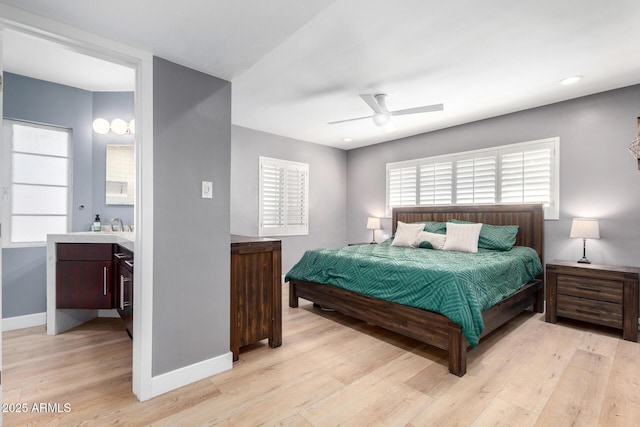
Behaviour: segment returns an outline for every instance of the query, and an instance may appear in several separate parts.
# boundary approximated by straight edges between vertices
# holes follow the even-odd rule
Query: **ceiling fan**
[[[374,111],[373,115],[342,120],[329,122],[328,124],[336,124],[364,119],[372,118],[373,122],[378,126],[383,127],[389,123],[391,116],[405,115],[438,111],[443,111],[443,104],[437,104],[393,111],[389,111],[386,105],[387,94],[361,94],[360,96],[370,107]]]

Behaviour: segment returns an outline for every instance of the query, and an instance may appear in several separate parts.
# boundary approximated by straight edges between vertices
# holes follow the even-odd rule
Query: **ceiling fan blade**
[[[442,111],[444,108],[443,104],[435,104],[433,105],[425,106],[406,109],[394,111],[388,113],[393,116],[402,115],[421,113],[440,111]]]
[[[362,94],[358,96],[360,96],[364,102],[366,102],[374,112],[379,113],[387,113],[380,106],[377,101],[375,97],[375,95],[369,94]]]
[[[328,122],[328,124],[336,124],[354,121],[365,119],[370,119],[373,117],[371,116],[365,116],[363,117],[353,118],[349,119],[341,120],[336,121]]]

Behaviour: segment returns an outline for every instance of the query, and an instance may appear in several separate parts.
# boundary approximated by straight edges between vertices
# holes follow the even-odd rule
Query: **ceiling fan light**
[[[375,113],[372,117],[373,122],[378,126],[385,126],[390,121],[390,117],[388,114],[382,113]]]

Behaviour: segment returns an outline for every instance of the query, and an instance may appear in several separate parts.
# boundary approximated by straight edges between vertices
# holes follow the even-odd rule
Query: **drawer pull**
[[[602,290],[599,288],[584,286],[576,286],[577,289],[582,290],[590,291],[599,292]]]
[[[122,259],[127,257],[128,255],[124,253],[114,253],[114,257],[116,257],[118,259]]]
[[[585,310],[580,308],[575,308],[576,312],[580,313],[593,315],[598,316],[600,316],[600,312],[596,311],[589,310]]]
[[[126,259],[125,264],[132,268],[134,267],[134,262],[129,260],[127,260]]]
[[[130,301],[125,301],[124,291],[125,283],[130,281],[130,278],[125,278],[122,274],[120,277],[120,309],[124,311],[125,307],[132,305]]]
[[[107,267],[103,267],[103,295],[106,296],[107,294]]]

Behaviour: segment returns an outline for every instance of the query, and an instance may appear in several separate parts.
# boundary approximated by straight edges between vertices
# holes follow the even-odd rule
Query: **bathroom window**
[[[3,243],[5,247],[18,246],[32,246],[46,243],[47,235],[69,232],[71,195],[71,130],[63,128],[11,120],[3,120],[4,144],[2,155],[3,175],[2,186]]]
[[[260,157],[260,177],[259,236],[279,236],[308,235],[309,177],[309,164],[300,163],[264,157]]]

